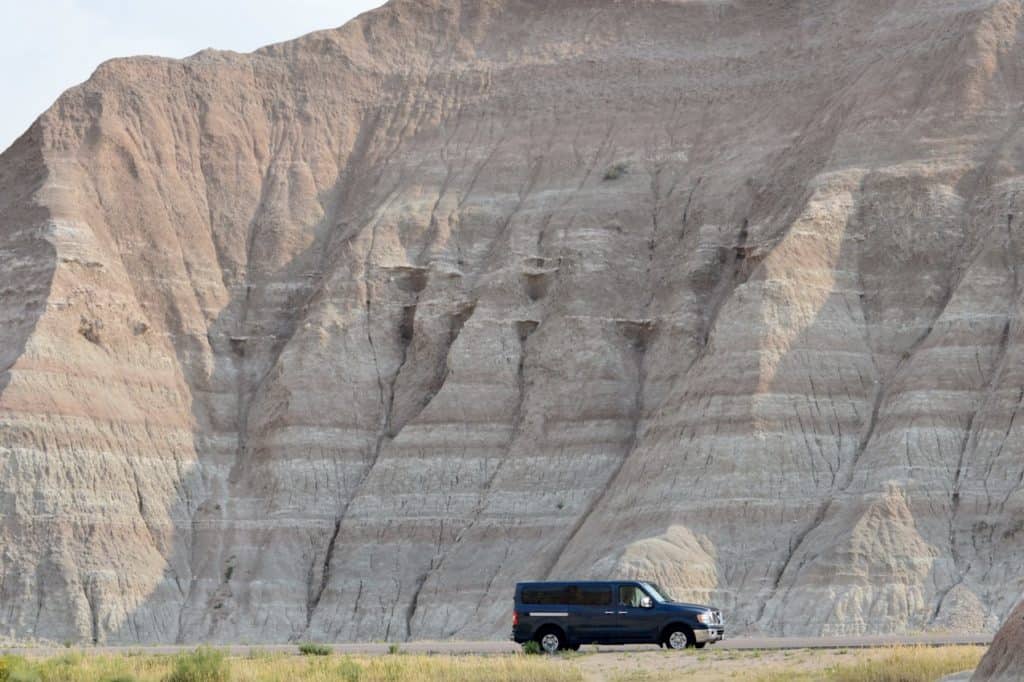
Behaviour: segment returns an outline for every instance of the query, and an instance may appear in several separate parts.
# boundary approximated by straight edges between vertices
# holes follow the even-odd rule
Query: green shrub
[[[181,654],[176,657],[174,670],[168,675],[165,682],[228,682],[230,677],[230,666],[223,652],[207,647],[199,647],[194,652]]]
[[[326,656],[332,654],[332,649],[330,646],[323,644],[311,642],[307,642],[299,645],[298,648],[301,654],[305,655]]]
[[[398,644],[393,643],[389,645],[388,649],[388,653],[391,654],[397,654],[400,652],[400,648]]]
[[[628,165],[624,162],[617,162],[607,169],[604,175],[604,180],[608,181],[615,180],[619,178],[628,172]]]
[[[531,655],[539,655],[541,652],[541,648],[538,642],[531,640],[523,643],[522,648],[524,654]]]

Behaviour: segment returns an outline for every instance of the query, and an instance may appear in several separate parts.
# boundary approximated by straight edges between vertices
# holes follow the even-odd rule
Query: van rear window
[[[546,605],[577,605],[602,606],[610,604],[612,592],[610,587],[581,587],[573,585],[565,587],[552,587],[530,588],[522,589],[521,600],[523,604]]]

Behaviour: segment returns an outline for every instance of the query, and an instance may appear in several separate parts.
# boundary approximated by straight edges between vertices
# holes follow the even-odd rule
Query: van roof
[[[518,582],[515,587],[560,586],[574,585],[581,586],[590,586],[607,585],[621,583],[642,583],[645,581],[634,579],[615,579],[613,580],[591,581],[574,581],[570,580],[564,581],[546,581]]]

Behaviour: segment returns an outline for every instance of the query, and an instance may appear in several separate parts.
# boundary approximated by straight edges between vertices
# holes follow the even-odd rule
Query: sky
[[[246,52],[267,44],[286,40],[317,30],[339,26],[358,14],[383,4],[384,0],[0,0],[0,133],[0,150],[6,149],[64,90],[87,79],[99,64],[109,58],[143,54],[181,58],[209,47]]]

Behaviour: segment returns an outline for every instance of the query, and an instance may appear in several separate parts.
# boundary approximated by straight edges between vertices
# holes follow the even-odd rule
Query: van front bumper
[[[711,643],[723,640],[724,638],[724,627],[720,626],[712,626],[707,628],[694,630],[694,638],[697,643]]]

